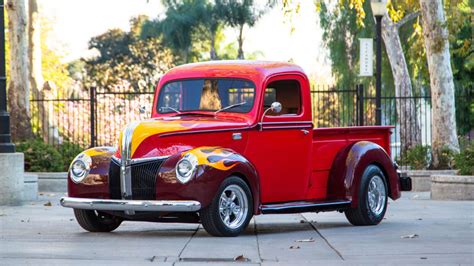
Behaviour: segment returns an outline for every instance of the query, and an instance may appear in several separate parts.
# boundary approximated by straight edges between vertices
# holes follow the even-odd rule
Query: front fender
[[[215,196],[223,180],[232,175],[237,175],[246,181],[252,192],[254,203],[254,212],[257,213],[260,202],[259,185],[259,181],[257,173],[253,165],[244,157],[233,150],[217,147],[200,147],[169,157],[162,165],[158,175],[156,189],[156,196],[158,200],[180,199],[193,200],[198,200],[203,208],[207,207]],[[194,177],[188,182],[183,184],[177,179],[175,169],[177,163],[186,153],[193,153],[198,159],[198,166]]]
[[[71,197],[94,198],[108,198],[109,196],[108,179],[110,163],[112,157],[116,150],[114,147],[93,147],[82,152],[92,158],[92,165],[89,174],[79,183],[74,183],[71,179],[69,170],[67,179],[68,189],[68,195]]]
[[[329,177],[328,186],[328,197],[331,199],[342,199],[351,200],[351,207],[358,207],[358,198],[360,181],[364,171],[369,164],[374,164],[381,168],[385,175],[388,186],[389,197],[394,200],[400,198],[400,191],[397,173],[391,158],[382,147],[372,142],[366,141],[360,141],[346,147],[337,154],[332,166]]]

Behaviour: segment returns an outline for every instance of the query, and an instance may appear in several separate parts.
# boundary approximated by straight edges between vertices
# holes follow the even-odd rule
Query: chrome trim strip
[[[152,200],[148,201],[136,200],[122,200],[100,199],[83,198],[63,197],[60,200],[60,206],[78,209],[113,211],[140,211],[173,212],[195,212],[201,209],[201,203],[197,201],[187,200]]]
[[[277,211],[283,210],[300,209],[304,208],[321,207],[334,206],[343,205],[347,205],[351,204],[351,201],[348,201],[345,200],[341,201],[327,202],[313,203],[309,202],[301,204],[296,203],[293,205],[290,203],[272,204],[266,205],[262,205],[260,208],[262,212]]]
[[[122,160],[121,160],[120,183],[121,187],[122,199],[132,199],[131,169],[131,161],[132,139],[133,133],[135,129],[139,124],[139,122],[135,121],[127,125],[122,134],[121,152],[121,156]]]
[[[141,158],[132,159],[128,162],[130,162],[130,165],[147,162],[154,161],[165,160],[172,156],[169,155],[167,156],[160,156]],[[121,164],[121,159],[114,156],[111,158],[120,164]]]
[[[279,122],[261,122],[258,124],[269,125],[273,125],[290,124],[311,124],[314,122],[310,121],[281,121]]]

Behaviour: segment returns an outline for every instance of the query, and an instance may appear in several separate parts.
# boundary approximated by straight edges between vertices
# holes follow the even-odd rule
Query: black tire
[[[77,221],[82,228],[90,232],[110,232],[114,230],[119,227],[123,220],[121,218],[100,212],[92,210],[74,209],[74,214]]]
[[[239,235],[248,225],[253,215],[253,198],[249,187],[242,179],[236,176],[231,176],[224,180],[217,192],[210,205],[200,211],[201,222],[205,230],[211,235],[221,237],[234,237]],[[232,228],[225,224],[219,210],[219,206],[223,192],[230,188],[235,188],[237,185],[244,193],[248,204],[247,209],[242,211],[243,214],[240,226]]]
[[[361,178],[358,197],[359,203],[357,208],[350,208],[345,211],[345,215],[348,220],[352,225],[361,226],[371,225],[375,225],[379,224],[382,220],[385,214],[387,207],[388,197],[387,199],[388,192],[386,179],[383,173],[380,168],[374,165],[369,165],[365,170]],[[384,203],[378,204],[381,208],[376,208],[376,212],[370,207],[368,191],[369,190],[369,186],[372,180],[375,182],[379,181],[377,177],[381,177],[382,183],[379,182],[380,186],[383,182],[384,194],[378,198],[385,198]]]

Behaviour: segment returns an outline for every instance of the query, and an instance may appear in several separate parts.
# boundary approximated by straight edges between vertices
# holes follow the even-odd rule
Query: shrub
[[[424,169],[429,165],[430,159],[429,154],[430,156],[430,146],[417,145],[405,151],[402,155],[401,159],[397,160],[399,164],[409,166],[413,169]]]
[[[449,147],[445,146],[439,151],[438,157],[439,163],[437,169],[452,169],[453,167],[453,165],[454,157],[456,153],[452,150]]]
[[[471,141],[471,142],[463,147],[464,146],[461,146],[461,150],[459,154],[454,155],[454,159],[455,169],[459,169],[459,173],[462,175],[474,175],[474,141]]]
[[[25,171],[38,172],[56,172],[63,171],[63,160],[60,153],[51,145],[45,143],[40,139],[33,139],[17,144],[16,148],[18,152],[24,152],[25,167]]]
[[[66,141],[57,147],[58,151],[62,157],[62,159],[63,171],[67,171],[69,167],[70,164],[75,157],[84,150],[80,145],[67,141]]]

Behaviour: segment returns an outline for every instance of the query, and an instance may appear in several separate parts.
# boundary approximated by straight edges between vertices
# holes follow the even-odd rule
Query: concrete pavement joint
[[[326,243],[341,259],[341,260],[345,260],[341,253],[332,245],[330,243],[319,231],[313,223],[307,219],[304,215],[300,214],[300,215],[306,222],[310,224],[310,225],[316,232]]]
[[[257,224],[255,217],[254,220],[254,231],[256,239],[257,249],[258,254],[259,258],[259,261],[262,262],[263,260],[261,256],[261,252],[260,248],[258,235]]]
[[[198,225],[195,230],[191,236],[185,244],[182,249],[179,253],[178,256],[177,261],[173,262],[173,265],[175,265],[175,263],[180,261],[181,260],[181,256],[184,251],[193,238],[197,233],[198,232],[201,225]]]

